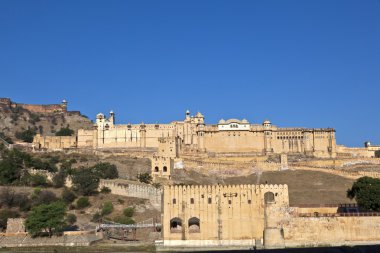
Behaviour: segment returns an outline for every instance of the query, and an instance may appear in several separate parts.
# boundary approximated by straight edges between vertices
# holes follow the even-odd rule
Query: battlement
[[[22,108],[30,111],[34,113],[58,113],[67,112],[67,102],[68,101],[64,100],[59,104],[48,104],[44,105],[40,104],[26,104],[13,102],[10,98],[0,98],[0,107],[6,108],[9,109],[18,108]]]
[[[263,191],[268,190],[279,191],[283,190],[287,191],[289,187],[285,184],[261,184],[257,185],[251,184],[241,184],[239,185],[170,185],[164,186],[164,191],[171,191],[169,190],[178,191],[186,191],[197,190],[201,191],[206,190],[221,190],[242,189],[254,189],[258,191]]]

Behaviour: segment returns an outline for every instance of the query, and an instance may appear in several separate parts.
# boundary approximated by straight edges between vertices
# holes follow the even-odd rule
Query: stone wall
[[[23,218],[8,218],[7,222],[7,226],[6,233],[9,234],[15,234],[24,233],[26,232],[25,225],[25,219]]]
[[[140,198],[144,199],[148,199],[155,208],[160,209],[161,207],[162,190],[149,185],[140,184],[118,179],[116,180],[105,180],[101,179],[99,185],[99,190],[103,187],[108,187],[111,191],[112,195],[113,194],[124,196]]]
[[[345,245],[374,244],[378,244],[380,241],[380,216],[370,217],[293,217],[287,221],[284,221],[282,225],[286,247],[326,246]]]

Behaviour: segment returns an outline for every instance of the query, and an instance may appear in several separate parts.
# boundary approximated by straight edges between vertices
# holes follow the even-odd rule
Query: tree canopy
[[[98,188],[99,184],[99,177],[93,173],[91,168],[81,168],[83,169],[76,170],[74,174],[72,176],[73,189],[84,195],[90,195],[96,192]]]
[[[51,236],[61,232],[65,224],[65,220],[66,208],[64,202],[54,202],[49,204],[44,204],[34,207],[29,214],[26,220],[25,224],[28,231],[32,236],[36,236],[43,232],[47,232]]]
[[[63,127],[65,128],[62,128],[54,134],[57,136],[72,136],[74,134],[74,130],[71,129],[67,127]]]
[[[355,199],[360,209],[364,211],[380,211],[380,179],[368,177],[362,177],[353,183],[352,188],[347,190],[347,196],[351,199]]]

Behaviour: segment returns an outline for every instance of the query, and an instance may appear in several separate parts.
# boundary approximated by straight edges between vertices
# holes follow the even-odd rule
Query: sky
[[[296,0],[229,0],[155,1],[151,0],[119,1],[84,1],[0,0],[0,97],[8,97],[17,102],[39,104],[58,103],[63,99],[68,100],[70,110],[79,110],[93,120],[98,112],[108,113],[111,109],[115,112],[117,123],[165,123],[183,119],[187,108],[194,114],[199,111],[205,115],[206,123],[215,124],[219,119],[246,118],[252,123],[261,124],[266,118],[279,127],[332,127],[336,129],[337,143],[350,146],[361,146],[368,140],[375,144],[380,144],[379,92],[380,88],[380,0],[318,0],[312,1]]]

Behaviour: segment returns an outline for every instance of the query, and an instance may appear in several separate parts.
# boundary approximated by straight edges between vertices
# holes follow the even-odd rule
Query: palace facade
[[[97,115],[95,124],[92,130],[79,129],[76,137],[56,139],[51,136],[36,136],[34,143],[41,148],[68,148],[72,147],[101,149],[102,148],[152,148],[157,149],[159,145],[159,138],[165,137],[173,138],[176,142],[175,147],[178,152],[240,153],[247,153],[261,155],[288,153],[303,154],[321,157],[336,157],[336,149],[335,130],[331,128],[303,128],[299,127],[289,128],[281,128],[272,124],[268,119],[261,124],[252,124],[245,119],[241,120],[235,119],[221,120],[216,124],[205,124],[204,116],[199,112],[192,117],[187,110],[184,121],[176,121],[166,124],[115,124],[115,114],[111,111],[108,117],[101,113]]]

